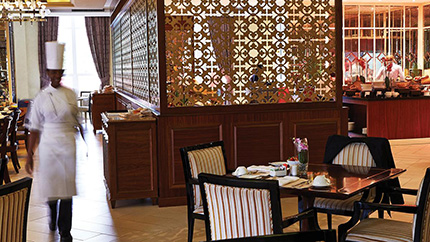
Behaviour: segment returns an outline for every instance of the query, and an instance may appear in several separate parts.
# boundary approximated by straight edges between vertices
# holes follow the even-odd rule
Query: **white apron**
[[[76,195],[76,187],[75,183],[76,169],[76,147],[75,138],[76,130],[69,127],[65,127],[60,124],[45,124],[43,132],[41,134],[39,148],[39,173],[42,191],[42,195],[49,200],[64,198],[69,198]]]
[[[39,156],[39,162],[37,175],[41,185],[41,194],[45,199],[50,200],[64,198],[70,198],[76,194],[76,186],[75,182],[76,170],[76,148],[75,137],[77,133],[75,127],[77,124],[77,107],[76,96],[72,90],[67,88],[61,87],[56,89],[50,86],[39,93],[39,95],[35,98],[30,117],[30,130],[36,130],[40,131]]]

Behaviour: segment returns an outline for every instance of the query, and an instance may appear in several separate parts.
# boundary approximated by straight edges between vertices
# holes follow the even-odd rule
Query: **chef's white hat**
[[[62,70],[63,68],[63,57],[65,44],[57,42],[58,41],[53,41],[49,42],[45,42],[46,58],[47,65],[47,69],[52,70]]]

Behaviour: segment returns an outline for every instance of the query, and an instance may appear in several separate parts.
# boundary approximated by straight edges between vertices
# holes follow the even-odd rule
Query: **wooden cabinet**
[[[101,113],[107,111],[111,111],[115,110],[115,95],[114,93],[110,94],[105,94],[93,93],[92,95],[91,112],[92,123],[94,128],[94,133],[98,130],[102,129]]]
[[[103,143],[105,184],[107,189],[107,194],[113,209],[117,200],[147,198],[153,198],[153,202],[157,201],[158,193],[157,173],[156,130],[156,119],[151,117],[134,120],[129,120],[119,117],[117,113],[107,113],[105,112],[101,114],[103,126]]]

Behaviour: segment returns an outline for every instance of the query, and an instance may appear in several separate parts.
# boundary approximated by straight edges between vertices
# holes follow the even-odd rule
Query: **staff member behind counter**
[[[379,70],[377,75],[376,78],[377,81],[384,81],[386,77],[388,77],[390,81],[391,80],[397,81],[398,79],[403,80],[405,80],[405,76],[401,66],[396,64],[394,60],[394,56],[393,55],[389,55],[385,57],[384,67],[383,65]]]

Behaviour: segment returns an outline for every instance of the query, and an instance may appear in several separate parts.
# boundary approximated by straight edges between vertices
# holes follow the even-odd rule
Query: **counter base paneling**
[[[430,97],[403,98],[381,99],[368,99],[344,97],[342,102],[350,108],[349,115],[350,121],[356,122],[354,132],[361,133],[363,128],[367,127],[367,136],[376,137],[384,137],[390,139],[423,138],[430,137]]]

